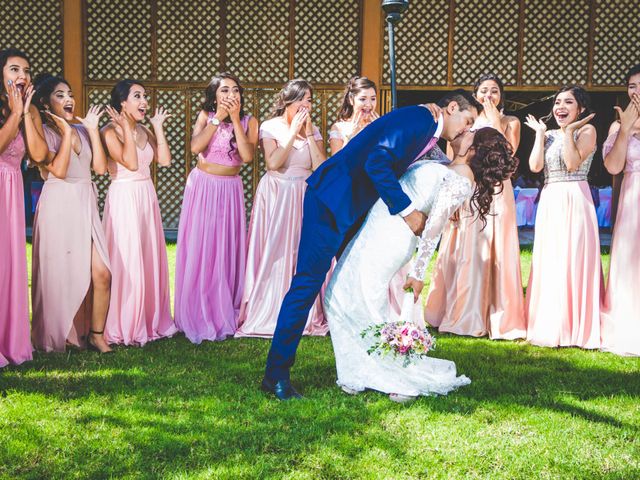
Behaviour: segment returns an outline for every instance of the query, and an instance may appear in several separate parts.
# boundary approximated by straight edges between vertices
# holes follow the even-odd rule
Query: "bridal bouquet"
[[[391,354],[396,358],[403,357],[403,366],[406,367],[416,358],[421,358],[427,356],[428,352],[435,349],[436,340],[427,330],[418,326],[406,317],[404,306],[407,302],[403,303],[403,313],[399,321],[391,321],[372,325],[368,327],[361,332],[361,337],[364,338],[370,335],[374,339],[373,343],[367,351],[368,354],[377,354],[381,356]],[[413,304],[413,294],[411,293],[411,301]]]

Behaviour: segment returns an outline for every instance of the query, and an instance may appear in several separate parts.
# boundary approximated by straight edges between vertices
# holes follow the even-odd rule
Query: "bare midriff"
[[[230,166],[222,165],[214,163],[209,163],[201,161],[198,161],[197,167],[207,173],[212,175],[223,176],[235,176],[240,172],[241,166]]]

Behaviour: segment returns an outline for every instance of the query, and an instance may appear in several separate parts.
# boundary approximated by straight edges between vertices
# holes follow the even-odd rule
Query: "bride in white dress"
[[[405,368],[402,359],[368,354],[371,338],[361,338],[361,332],[371,325],[390,321],[389,284],[395,273],[418,252],[407,284],[412,286],[417,297],[421,290],[425,272],[446,222],[464,201],[470,198],[481,220],[487,214],[496,185],[516,171],[517,162],[507,141],[493,129],[485,128],[474,133],[466,132],[452,143],[456,157],[449,167],[434,162],[418,161],[401,177],[400,184],[419,210],[428,217],[422,236],[417,238],[399,215],[391,215],[382,200],[378,200],[368,214],[361,228],[351,241],[338,261],[325,296],[325,314],[328,320],[336,361],[338,383],[345,392],[353,394],[368,389],[388,393],[393,401],[404,401],[419,395],[444,394],[471,382],[466,376],[458,376],[454,362],[430,357],[415,360]]]

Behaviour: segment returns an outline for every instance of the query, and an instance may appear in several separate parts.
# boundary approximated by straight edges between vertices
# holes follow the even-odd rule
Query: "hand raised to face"
[[[88,130],[97,130],[99,126],[99,122],[104,112],[99,106],[91,106],[87,112],[84,118],[77,116],[76,115],[76,119]]]

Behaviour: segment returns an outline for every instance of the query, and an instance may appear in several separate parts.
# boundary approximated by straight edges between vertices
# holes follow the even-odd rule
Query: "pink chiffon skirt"
[[[32,359],[32,347],[30,339],[30,330],[28,306],[28,287],[26,253],[24,195],[21,171],[7,168],[0,163],[0,368],[10,364],[19,364]]]
[[[622,184],[612,242],[609,277],[601,317],[601,327],[602,349],[623,355],[640,355],[640,296],[638,291],[640,286],[640,257],[638,253],[638,243],[640,239],[640,215],[638,210],[640,205],[640,172],[625,172]]]
[[[109,310],[105,328],[105,337],[109,343],[141,346],[149,341],[173,335],[177,331],[170,313],[169,278],[166,248],[157,196],[151,179],[137,180],[112,180],[105,202],[103,221],[112,273],[111,296]]]
[[[551,347],[564,346],[575,346],[592,349],[600,348],[600,304],[602,296],[602,274],[598,225],[593,201],[586,181],[550,183],[545,186],[542,192],[537,212],[531,270],[526,299],[528,318],[527,340],[532,344]]]
[[[246,228],[243,184],[240,176],[215,176],[196,168],[191,171],[186,184],[179,226],[176,260],[175,295],[175,317],[177,326],[191,342],[198,344],[205,340],[220,340],[235,333],[241,303],[246,259]]]
[[[469,209],[468,204],[461,209],[459,222],[449,222],[443,234],[424,312],[426,322],[444,332],[478,337],[487,335],[492,339],[516,339],[525,337],[526,329],[520,260],[519,242],[516,221],[515,201],[511,181],[507,180],[502,191],[493,198],[490,214],[486,218],[486,227]]]
[[[261,179],[256,192],[250,223],[245,284],[238,329],[236,336],[272,337],[282,301],[290,286],[296,266],[301,229],[303,209],[303,201],[306,185],[304,177],[286,177],[274,172],[267,172]],[[323,313],[321,293],[316,300],[310,312],[304,332],[307,335],[327,335],[328,326]]]

